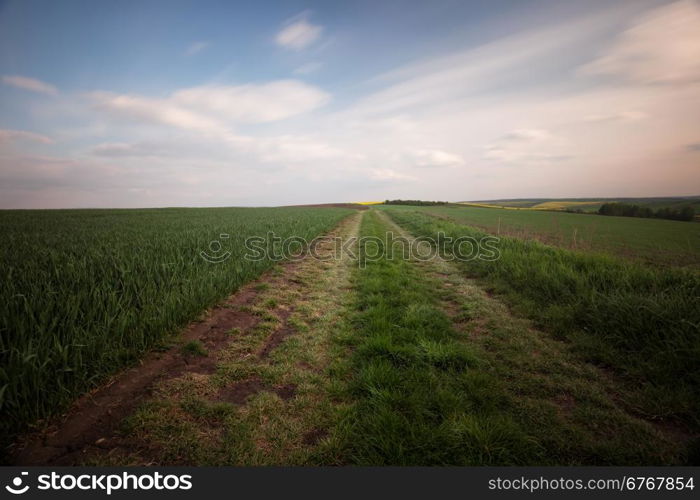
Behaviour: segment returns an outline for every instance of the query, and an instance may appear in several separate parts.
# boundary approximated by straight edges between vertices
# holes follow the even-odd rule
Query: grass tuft
[[[200,341],[195,340],[186,343],[181,347],[183,354],[190,356],[199,356],[204,357],[208,355],[208,352]]]

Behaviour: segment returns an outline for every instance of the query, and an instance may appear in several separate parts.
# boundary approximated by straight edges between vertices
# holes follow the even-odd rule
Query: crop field
[[[538,210],[559,211],[574,210],[578,212],[596,212],[604,202],[595,200],[585,201],[553,200],[549,201],[535,200],[505,200],[503,201],[465,202],[459,202],[460,205],[490,208],[501,208],[517,210]]]
[[[0,405],[3,415],[1,429],[3,437],[38,418],[53,414],[78,394],[90,388],[116,370],[137,360],[142,354],[197,317],[206,309],[258,275],[272,264],[271,260],[251,261],[243,259],[245,237],[273,232],[282,237],[293,235],[310,239],[333,226],[352,210],[337,208],[179,209],[126,210],[0,211],[0,259],[2,263],[0,283]],[[200,254],[204,250],[215,260],[230,251],[230,257],[219,263],[207,262]],[[210,248],[211,241],[219,241],[220,247]]]
[[[483,497],[554,492],[557,497],[653,492],[660,499],[700,485],[700,0],[534,1],[226,2],[222,0],[122,2],[0,0],[0,474],[0,493],[33,496],[39,490],[148,495],[268,496],[342,492],[359,496],[435,496],[453,489]]]
[[[531,318],[541,327],[570,342],[588,359],[619,370],[633,381],[643,383],[647,394],[641,404],[651,414],[664,410],[697,425],[700,409],[697,405],[700,367],[699,307],[700,277],[696,272],[679,269],[660,269],[618,259],[570,251],[516,238],[503,237],[499,243],[500,255],[497,260],[491,261],[477,259],[464,263],[464,271],[475,277],[479,277],[487,288],[500,294],[523,315]],[[424,210],[392,210],[388,211],[399,224],[418,235],[435,237],[440,230],[454,239],[464,236],[479,238],[485,234],[472,227],[428,215],[432,211]]]
[[[512,236],[524,239],[534,239],[549,244],[565,248],[634,258],[648,263],[667,266],[684,266],[697,269],[700,264],[700,224],[668,220],[621,217],[606,217],[582,214],[529,210],[515,210],[451,205],[444,207],[429,207],[421,210],[439,217],[443,217],[458,223],[473,226],[494,234]],[[398,207],[408,211],[411,207]]]
[[[599,201],[547,201],[535,205],[531,208],[537,209],[556,210],[562,210],[573,209],[585,212],[592,212],[598,210],[603,203]]]
[[[441,233],[452,238],[488,236],[469,217],[499,210],[462,207],[373,206],[356,209],[332,207],[37,211],[0,213],[0,226],[6,236],[2,249],[2,405],[7,462],[20,464],[85,465],[637,465],[697,463],[700,458],[700,306],[700,278],[696,269],[653,265],[636,258],[563,248],[501,233],[496,259],[455,260],[460,249],[441,243],[427,260],[386,242],[389,233],[415,246]],[[273,233],[283,238],[327,236],[317,253],[298,260],[245,260],[246,238]],[[693,227],[695,223],[559,214],[607,221]]]
[[[461,204],[468,205],[501,208],[543,210],[560,210],[579,211],[584,213],[597,211],[603,203],[616,202],[638,205],[654,209],[665,208],[681,208],[685,206],[693,207],[697,213],[700,209],[700,197],[662,197],[640,198],[611,198],[589,199],[524,199],[502,200],[488,200],[472,202],[460,202]]]

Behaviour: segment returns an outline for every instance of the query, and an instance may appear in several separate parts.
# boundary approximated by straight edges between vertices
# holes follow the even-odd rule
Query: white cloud
[[[51,95],[57,95],[58,91],[55,86],[33,78],[17,75],[2,76],[2,80],[5,84],[33,92],[41,93]]]
[[[157,99],[100,92],[90,94],[93,103],[104,116],[132,122],[173,127],[183,131],[184,136],[173,141],[166,132],[161,140],[142,140],[130,143],[112,142],[99,144],[90,150],[91,155],[116,158],[172,157],[174,150],[179,157],[226,156],[246,162],[286,165],[325,160],[347,156],[341,149],[308,134],[267,134],[245,135],[233,130],[232,124],[269,122],[298,114],[315,106],[326,99],[326,94],[293,82],[273,82],[269,85],[229,87],[198,87],[177,92],[165,99]],[[156,127],[145,133],[154,134],[162,134]]]
[[[156,98],[134,95],[123,95],[106,92],[94,92],[89,94],[96,107],[111,114],[137,121],[164,124],[184,129],[206,131],[216,133],[228,133],[227,123],[261,123],[277,121],[310,111],[328,102],[331,98],[327,93],[317,88],[295,80],[281,80],[258,85],[222,86],[208,85],[179,90],[164,98]]]
[[[179,105],[220,116],[222,119],[249,123],[272,122],[310,111],[327,103],[330,99],[329,95],[318,88],[296,80],[281,80],[258,85],[222,86],[208,85],[177,91],[171,97],[171,101]]]
[[[601,21],[600,14],[550,26],[516,33],[480,46],[454,51],[443,56],[426,58],[388,72],[374,79],[373,83],[389,83],[384,88],[360,100],[355,111],[368,116],[384,113],[403,113],[407,110],[445,106],[455,101],[492,95],[495,88],[516,84],[520,81],[530,81],[539,77],[548,78],[552,61],[567,61],[561,54],[581,49]],[[520,83],[519,93],[528,91]]]
[[[284,135],[275,137],[257,139],[256,144],[256,148],[260,158],[265,162],[284,163],[290,163],[321,160],[326,160],[339,157],[345,155],[342,151],[323,142],[306,137]]]
[[[183,53],[184,56],[192,56],[196,54],[209,47],[210,43],[205,41],[198,41],[192,43]]]
[[[458,154],[450,153],[436,149],[421,149],[413,152],[408,155],[416,166],[423,167],[450,167],[463,166],[465,163],[464,159]]]
[[[164,98],[154,98],[132,95],[122,95],[105,92],[93,92],[90,96],[95,107],[107,117],[112,117],[137,123],[174,127],[197,135],[184,140],[190,144],[186,147],[181,146],[182,140],[173,146],[178,151],[195,149],[199,154],[215,154],[213,150],[208,153],[192,142],[208,142],[210,148],[222,148],[238,155],[247,155],[248,163],[252,160],[266,163],[289,164],[340,157],[344,155],[342,150],[323,141],[304,134],[246,135],[233,130],[234,125],[269,123],[305,113],[312,110],[328,101],[330,96],[318,88],[293,80],[281,80],[258,85],[222,86],[208,85],[179,90]],[[140,141],[136,143],[103,143],[90,150],[93,155],[107,157],[168,156],[167,147],[157,141]]]
[[[304,15],[295,17],[283,28],[276,35],[275,40],[277,44],[285,48],[295,50],[301,50],[306,48],[320,38],[323,28],[320,26],[309,23]]]
[[[370,169],[367,173],[369,178],[376,181],[409,181],[416,180],[416,178],[410,175],[405,174],[392,169],[384,168],[377,169]]]
[[[217,120],[211,118],[197,111],[190,110],[179,105],[171,99],[157,99],[140,96],[122,95],[106,92],[94,92],[89,95],[98,108],[132,120],[163,124],[185,129],[202,130],[217,130],[220,126]]]
[[[468,48],[444,57],[430,57],[363,82],[342,82],[347,94],[335,98],[334,111],[321,108],[331,97],[322,89],[295,80],[239,85],[204,85],[155,96],[95,93],[90,96],[96,108],[75,112],[87,122],[70,130],[82,168],[37,161],[32,171],[0,150],[0,159],[12,173],[5,185],[57,186],[72,183],[77,191],[64,201],[38,190],[32,199],[61,206],[83,204],[133,206],[310,203],[328,201],[396,198],[460,200],[526,196],[608,196],[681,193],[697,185],[697,154],[699,105],[697,85],[607,85],[596,79],[577,79],[574,72],[579,63],[597,58],[594,49],[615,29],[621,34],[643,7],[629,3],[604,8],[593,19],[555,20],[555,26],[532,28],[476,48]],[[34,112],[57,116],[85,104],[67,96],[41,103]],[[0,204],[13,206],[3,194],[8,191],[0,181]],[[30,198],[16,195],[16,204],[27,204]],[[65,145],[66,129],[56,136]],[[657,173],[660,163],[666,168],[663,177]],[[348,101],[364,91],[357,102]]]
[[[568,151],[566,141],[552,135],[549,131],[543,129],[530,128],[526,129],[517,129],[503,135],[498,141],[485,147],[482,158],[504,164],[535,165],[548,164],[570,159],[571,155]]]
[[[632,82],[674,84],[700,81],[700,3],[693,0],[685,0],[657,8],[636,19],[629,28],[624,31],[603,55],[580,68],[580,73],[594,75],[609,75],[618,76]]]
[[[5,129],[0,129],[0,144],[5,143],[9,143],[17,141],[26,141],[37,142],[45,144],[50,144],[54,142],[52,139],[44,135],[26,131]]]

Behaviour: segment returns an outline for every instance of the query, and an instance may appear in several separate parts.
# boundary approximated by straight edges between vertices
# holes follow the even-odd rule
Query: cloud
[[[319,89],[294,80],[281,80],[258,85],[222,86],[208,85],[179,90],[164,98],[153,98],[135,95],[122,95],[106,92],[92,92],[89,96],[95,108],[109,118],[153,125],[164,125],[197,134],[183,140],[189,144],[182,147],[182,139],[171,147],[151,141],[102,143],[94,147],[91,151],[94,156],[126,158],[168,156],[168,149],[180,151],[181,155],[188,156],[187,149],[202,155],[213,155],[222,149],[236,155],[243,161],[282,165],[336,158],[346,155],[341,149],[330,145],[326,142],[303,134],[247,135],[234,131],[233,125],[271,123],[310,111],[330,100],[330,96]],[[206,144],[209,150],[203,149],[202,144]]]
[[[345,155],[342,151],[323,142],[305,137],[287,135],[268,138],[260,138],[255,141],[255,149],[262,161],[278,163],[289,163],[319,160],[326,160],[339,157]]]
[[[88,168],[91,166],[70,159],[44,156],[28,155],[12,155],[8,156],[2,155],[0,159],[0,185],[12,186],[16,189],[27,189],[31,190],[70,185],[74,186],[97,187],[95,179],[108,171],[106,170],[98,171]],[[117,169],[109,167],[109,173],[115,174]],[[104,182],[99,182],[100,188]]]
[[[89,94],[97,108],[135,121],[163,124],[185,129],[198,130],[217,130],[220,126],[219,122],[197,111],[193,111],[179,105],[171,99],[158,99],[140,96],[122,95],[106,92],[94,92]]]
[[[260,123],[280,120],[307,112],[326,104],[330,99],[330,95],[318,88],[296,80],[280,80],[258,85],[218,86],[213,85],[196,87],[175,92],[170,100],[179,105],[220,116],[222,119],[250,123]]]
[[[163,139],[132,142],[109,142],[96,145],[89,151],[93,156],[118,158],[159,157],[226,157],[250,164],[263,163],[281,165],[299,164],[305,162],[325,160],[347,156],[341,149],[309,135],[295,134],[267,135],[263,134],[247,135],[236,132],[226,120],[249,121],[255,123],[286,117],[298,112],[311,104],[301,96],[276,102],[271,94],[263,92],[251,100],[247,89],[241,93],[198,88],[196,92],[184,91],[165,99],[154,99],[137,96],[126,96],[102,92],[90,94],[95,107],[108,117],[131,122],[173,127],[184,131],[183,137],[172,139],[172,132],[159,131],[157,127],[147,133],[163,135]]]
[[[548,139],[552,136],[547,130],[537,129],[518,129],[510,132],[503,136],[503,140],[511,141],[540,141]]]
[[[700,81],[700,3],[693,0],[684,0],[672,4],[653,9],[635,20],[600,57],[580,68],[580,73],[591,75],[610,75],[620,77],[631,82],[649,84],[674,84]]]
[[[528,129],[517,129],[503,135],[498,141],[485,147],[483,157],[484,159],[506,164],[533,165],[543,165],[570,159],[572,156],[566,152],[566,142],[554,136],[549,131],[542,129],[530,128]]]
[[[45,144],[52,144],[54,141],[49,137],[31,132],[18,130],[0,129],[0,144],[18,141],[26,141],[37,142]]]
[[[210,84],[177,89],[157,95],[99,92],[44,101],[32,111],[38,116],[60,117],[66,122],[47,124],[46,130],[55,130],[67,157],[80,164],[10,158],[12,148],[0,148],[0,166],[13,174],[0,181],[0,204],[7,206],[61,206],[256,205],[395,198],[460,200],[533,196],[630,196],[683,193],[697,184],[698,115],[697,85],[610,85],[598,79],[576,77],[577,66],[609,54],[596,51],[608,36],[616,44],[645,5],[630,2],[601,6],[597,15],[548,20],[549,26],[534,26],[479,47],[467,43],[459,50],[453,38],[424,58],[361,82],[354,71],[338,81],[339,95],[333,95],[334,106],[322,107],[332,99],[329,91],[294,79],[235,85]],[[303,54],[287,54],[293,68],[312,59]],[[33,197],[19,190],[37,186]]]
[[[278,32],[275,38],[276,43],[280,46],[289,49],[298,51],[306,48],[319,39],[323,30],[323,27],[309,23],[303,14],[289,20],[287,25]]]
[[[5,84],[26,90],[50,95],[58,95],[58,90],[54,86],[45,82],[33,78],[17,75],[11,75],[7,76],[3,76],[2,80]]]
[[[210,43],[205,41],[198,41],[193,43],[184,51],[183,55],[188,57],[196,54],[209,47]]]
[[[185,129],[224,134],[228,134],[228,123],[260,123],[273,122],[308,112],[328,102],[331,98],[327,93],[317,88],[295,80],[281,80],[258,85],[249,84],[236,86],[208,85],[179,90],[164,98],[154,98],[136,95],[123,95],[107,92],[94,92],[89,95],[96,107],[111,114],[136,121],[151,123],[158,123]]]
[[[371,180],[378,181],[409,181],[416,180],[416,178],[412,176],[402,173],[392,169],[384,168],[380,168],[378,169],[371,169],[367,172],[368,176]]]
[[[137,157],[158,156],[164,156],[172,154],[170,150],[151,143],[104,143],[96,145],[90,151],[93,155],[102,157],[117,158]]]
[[[567,61],[568,52],[573,53],[585,44],[601,22],[601,15],[592,15],[575,20],[515,33],[476,47],[472,46],[437,56],[415,61],[374,78],[370,83],[385,84],[383,88],[361,99],[355,110],[369,116],[388,112],[395,113],[404,113],[408,110],[444,106],[456,101],[494,95],[496,89],[504,89],[514,85],[513,91],[523,95],[535,81],[539,84],[551,77],[552,67]]]
[[[491,160],[505,164],[513,164],[526,165],[547,164],[555,162],[565,161],[571,159],[572,155],[562,155],[524,151],[518,149],[495,145],[487,146],[483,159]]]
[[[616,121],[625,122],[632,122],[646,119],[650,116],[644,112],[631,110],[633,111],[624,111],[612,113],[596,114],[588,115],[584,116],[583,121],[588,122],[612,122]]]
[[[414,165],[421,167],[450,167],[463,166],[465,163],[464,159],[458,154],[450,153],[441,150],[433,149],[420,149],[409,154]]]

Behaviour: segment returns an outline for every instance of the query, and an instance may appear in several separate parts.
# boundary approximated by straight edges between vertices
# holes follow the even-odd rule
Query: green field
[[[586,198],[552,199],[544,198],[489,200],[461,203],[472,203],[497,207],[505,207],[525,209],[552,210],[568,210],[586,212],[596,212],[603,203],[616,202],[639,205],[654,209],[665,208],[681,208],[685,206],[690,206],[694,208],[696,213],[700,212],[700,197],[694,196],[687,197],[658,197],[636,198]]]
[[[605,463],[650,463],[669,460],[681,450],[671,450],[661,437],[607,402],[600,376],[550,341],[535,340],[524,324],[479,293],[450,263],[439,258],[419,263],[403,259],[389,248],[383,258],[367,260],[366,268],[354,271],[357,294],[350,311],[350,327],[337,337],[352,350],[346,359],[339,358],[332,374],[350,406],[336,425],[339,455],[358,465],[493,465]],[[364,216],[360,236],[384,239],[386,231],[398,231],[379,211],[372,211]],[[571,393],[581,403],[573,419],[561,419],[551,397]],[[532,349],[538,349],[550,359],[532,360]],[[599,429],[604,424],[615,435],[603,438]],[[360,253],[375,254],[369,242]],[[387,211],[398,219],[407,213]],[[541,370],[549,376],[539,378],[533,373]]]
[[[22,464],[159,465],[613,465],[694,464],[700,460],[700,277],[696,270],[671,265],[670,246],[658,246],[650,256],[642,251],[650,236],[633,228],[655,228],[680,240],[696,223],[463,207],[376,206],[364,211],[338,207],[20,211],[0,212],[2,275],[0,293],[3,437],[9,462]],[[515,217],[533,236],[532,220],[548,228],[541,215],[566,218],[570,228],[581,228],[581,221],[597,220],[606,225],[607,243],[625,241],[640,254],[577,246],[576,251],[527,238],[507,236],[503,217],[497,260],[456,261],[449,243],[428,261],[380,243],[389,232],[414,242],[426,236],[477,237],[500,214]],[[246,260],[244,240],[249,236],[266,236],[312,238],[323,233],[336,235],[351,251],[338,254],[335,242],[321,246],[319,259],[309,257],[292,263]],[[78,396],[88,391],[94,407],[71,406],[67,417],[58,417]],[[201,258],[204,250],[213,261],[226,250],[232,255],[216,264]],[[199,337],[178,336],[189,323]],[[149,381],[130,386],[125,380]]]
[[[388,248],[384,258],[368,261],[366,269],[354,272],[358,298],[353,304],[352,327],[340,338],[352,346],[352,355],[337,375],[339,382],[347,381],[352,406],[338,426],[345,452],[362,465],[518,464],[659,463],[680,459],[686,450],[674,448],[643,421],[632,417],[610,399],[609,376],[587,364],[575,350],[532,329],[528,323],[479,290],[464,275],[474,274],[472,269],[438,257],[420,262],[402,260]],[[422,214],[390,209],[385,211],[402,227],[393,227],[390,220],[374,211],[365,215],[360,235],[383,239],[386,230],[412,237],[434,235],[440,229],[457,236],[455,229]],[[669,358],[654,358],[647,366],[663,367],[668,359],[687,377],[697,366],[697,341],[689,341],[693,351],[681,366]],[[521,260],[523,267],[533,263],[522,247],[504,252],[506,274],[514,269],[511,259]],[[641,402],[638,381],[624,385],[616,381],[617,397]],[[682,417],[693,421],[696,402],[680,389]],[[668,315],[673,323],[693,313],[686,307],[685,311],[676,310]],[[668,411],[670,398],[645,409]],[[551,279],[566,287],[565,276],[552,274]],[[616,350],[614,335],[600,341]],[[697,392],[697,377],[684,386]],[[609,314],[601,319],[615,329]],[[665,388],[673,386],[672,378],[665,379]],[[621,293],[624,287],[619,281],[613,284]],[[644,375],[652,379],[657,374],[649,372]],[[447,258],[452,251],[446,247],[444,254]],[[510,283],[511,289],[519,290],[516,283]],[[546,253],[541,260],[554,257]],[[626,370],[620,362],[615,367]]]
[[[624,217],[608,217],[560,212],[472,207],[451,205],[447,207],[425,207],[426,212],[458,223],[476,227],[491,233],[538,240],[545,243],[565,248],[605,253],[625,257],[630,257],[653,264],[699,268],[700,258],[700,223]],[[399,207],[407,211],[411,207]]]
[[[700,375],[700,275],[691,270],[653,267],[624,259],[566,250],[519,238],[502,237],[498,245],[500,254],[497,260],[474,259],[461,265],[468,275],[480,278],[484,286],[500,295],[523,316],[533,319],[540,327],[569,342],[588,360],[614,369],[627,378],[630,384],[641,384],[645,389],[639,403],[649,415],[672,415],[695,427],[699,427]],[[383,209],[398,223],[414,234],[436,238],[440,231],[454,239],[465,236],[480,238],[486,234],[466,224],[458,217],[443,218],[445,210],[438,212],[431,208],[397,209],[392,207]],[[491,209],[466,209],[472,211],[495,212]]]
[[[143,210],[0,211],[0,260],[2,264],[0,280],[0,406],[3,416],[0,430],[6,442],[8,434],[37,419],[56,413],[77,395],[93,386],[118,369],[136,360],[145,352],[201,314],[203,310],[233,292],[242,284],[256,277],[273,263],[268,260],[254,262],[243,259],[245,238],[254,235],[265,236],[269,230],[282,237],[294,235],[309,239],[329,229],[353,210],[338,208],[245,208],[195,209],[176,208]],[[231,257],[218,264],[207,262],[199,254],[205,250],[215,257],[229,250]],[[220,240],[222,247],[218,254],[209,250],[212,240]],[[220,234],[229,234],[228,240],[221,239]]]

